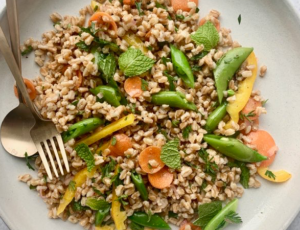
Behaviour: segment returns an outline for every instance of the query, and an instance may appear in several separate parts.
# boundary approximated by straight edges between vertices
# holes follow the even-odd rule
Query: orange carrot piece
[[[137,77],[129,77],[131,78],[127,78],[124,84],[124,88],[126,93],[132,97],[135,98],[140,97],[143,93],[142,86],[142,82],[141,78]]]
[[[261,107],[262,105],[263,104],[259,101],[257,101],[252,98],[250,98],[247,103],[246,105],[241,112],[243,114],[248,114],[252,112],[255,113],[255,116],[250,117],[250,115],[248,118],[253,121],[258,119],[259,117],[255,112],[257,107]]]
[[[111,27],[115,32],[117,35],[117,25],[113,18],[112,17],[112,16],[107,13],[103,12],[95,12],[91,17],[88,22],[89,26],[90,26],[93,21],[95,21],[99,24],[109,23]],[[109,20],[109,22],[104,22],[103,17],[107,17]]]
[[[124,152],[128,150],[128,149],[132,147],[132,143],[130,138],[127,135],[123,134],[117,134],[115,135],[114,135],[110,142],[109,148],[110,152],[110,156],[111,155],[118,157],[116,156],[124,156]],[[114,145],[112,144],[114,137],[115,139],[115,143]]]
[[[153,174],[148,174],[148,177],[149,181],[153,187],[160,189],[162,189],[166,188],[170,186],[173,180],[174,176],[169,170],[168,167],[164,167],[159,171]]]
[[[123,0],[123,4],[126,5],[131,5],[131,6],[135,5],[135,0]]]
[[[29,95],[31,100],[33,101],[36,98],[37,94],[35,87],[32,81],[26,78],[22,78],[24,79],[25,86],[26,84],[27,91]],[[17,98],[19,97],[18,95],[18,91],[16,85],[14,87],[14,93]]]
[[[171,3],[175,13],[178,10],[186,11],[190,11],[190,8],[188,6],[188,2],[193,2],[197,5],[195,6],[198,6],[198,0],[172,0]]]
[[[147,173],[152,174],[156,173],[164,167],[164,163],[161,161],[160,156],[161,152],[161,148],[154,146],[149,146],[140,153],[139,158],[139,164],[143,171]],[[157,166],[155,167],[148,163],[152,160],[155,160],[157,164]]]
[[[220,24],[219,20],[214,20],[216,21],[211,21],[214,25],[216,27],[217,31],[220,31]],[[201,19],[199,23],[200,27],[201,26],[207,22],[207,18],[205,17]]]
[[[272,164],[275,158],[278,147],[277,147],[275,142],[271,135],[266,131],[262,130],[258,130],[254,132],[251,132],[248,136],[248,137],[251,141],[250,140],[250,145],[254,146],[255,149],[261,154],[268,157],[268,160],[262,162],[260,167],[267,167]]]
[[[198,226],[196,226],[190,222],[186,220],[185,220],[181,223],[180,228],[179,230],[185,230],[187,226],[190,226],[190,229],[193,230],[200,230],[202,229]]]
[[[79,69],[77,72],[78,77],[78,81],[76,83],[74,90],[76,90],[81,86],[83,81],[83,77],[81,72]]]

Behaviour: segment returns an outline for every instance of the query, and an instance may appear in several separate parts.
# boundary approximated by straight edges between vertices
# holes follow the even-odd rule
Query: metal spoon
[[[35,121],[31,113],[29,108],[24,104],[22,96],[18,88],[19,104],[16,108],[9,112],[2,122],[0,134],[2,144],[5,150],[9,153],[17,157],[25,157],[25,152],[30,156],[38,152],[37,151],[36,147],[31,138],[30,133],[31,129],[35,123]],[[17,16],[16,0],[7,0],[7,12],[11,39],[12,51],[21,71],[21,61],[19,33],[19,28]]]

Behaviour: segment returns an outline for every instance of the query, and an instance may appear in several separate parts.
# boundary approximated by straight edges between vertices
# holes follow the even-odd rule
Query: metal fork
[[[31,101],[19,69],[15,59],[4,35],[2,28],[0,26],[0,49],[16,81],[16,83],[20,90],[25,100],[26,104],[31,111],[36,121],[36,123],[33,127],[30,133],[33,141],[35,144],[42,161],[45,169],[47,173],[49,179],[52,180],[53,178],[47,158],[49,159],[52,168],[56,177],[58,177],[58,172],[55,163],[53,159],[53,155],[54,155],[59,168],[62,175],[64,175],[64,172],[57,149],[56,145],[58,145],[66,170],[69,172],[69,166],[66,154],[61,136],[57,130],[55,126],[51,121],[47,121],[40,119],[39,115],[37,114],[32,101]],[[19,115],[22,117],[22,114]]]

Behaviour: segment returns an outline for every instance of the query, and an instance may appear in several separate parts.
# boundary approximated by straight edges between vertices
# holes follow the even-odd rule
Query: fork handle
[[[27,89],[24,82],[19,68],[11,50],[8,44],[5,36],[1,27],[0,28],[0,49],[6,61],[19,88],[24,98],[27,105],[31,111],[35,118],[37,118],[36,112],[35,110],[32,102],[27,91]]]

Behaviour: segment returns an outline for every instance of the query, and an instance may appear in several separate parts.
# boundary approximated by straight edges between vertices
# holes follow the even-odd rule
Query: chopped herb
[[[102,175],[101,179],[103,179],[105,177],[110,177],[110,175],[109,174],[114,170],[116,165],[116,161],[111,158],[110,157],[111,161],[110,162],[105,165],[105,166],[101,168]]]
[[[235,93],[234,91],[230,89],[231,90],[227,90],[227,95],[230,97],[236,94]]]
[[[244,121],[245,119],[252,123],[252,120],[248,117],[255,117],[256,115],[254,110],[252,111],[247,114],[240,113],[240,119]]]
[[[148,164],[148,168],[151,169],[153,168],[151,164],[149,162]]]
[[[200,156],[203,160],[205,165],[204,170],[204,172],[212,177],[212,181],[214,181],[216,178],[218,167],[218,165],[216,163],[212,162],[213,157],[209,158],[209,155],[206,150],[202,148],[199,152],[199,158]]]
[[[181,121],[176,120],[172,120],[172,122],[171,122],[173,127],[178,127],[178,126],[180,122]]]
[[[152,46],[148,46],[147,49],[151,51],[153,50],[153,47]]]
[[[117,141],[116,137],[114,135],[112,138],[111,144],[112,146],[116,145]]]
[[[81,211],[88,210],[88,208],[83,206],[82,207],[80,200],[79,202],[73,201],[71,205],[71,206],[73,210],[73,211],[77,212]]]
[[[178,218],[178,214],[171,211],[168,212],[168,217],[171,218]]]
[[[198,166],[187,161],[184,161],[184,164],[192,168],[197,169],[198,167]]]
[[[161,128],[160,126],[157,132],[163,134],[166,139],[168,140],[169,138],[168,139],[168,135],[166,131],[167,130],[161,129]]]
[[[95,183],[96,179],[97,178],[91,178],[92,183]]]
[[[67,23],[67,28],[70,29],[72,25],[69,23],[68,25]]]
[[[265,99],[267,100],[262,101],[262,107],[266,107],[265,106],[269,99]]]
[[[171,59],[170,58],[162,57],[162,59],[161,59],[163,64],[166,65],[167,65],[167,62],[171,62]]]
[[[198,65],[193,65],[195,66],[191,66],[193,67],[191,68],[193,72],[201,71],[202,69],[202,67]]]
[[[169,14],[167,18],[169,19],[167,20],[172,20],[171,16]]]
[[[43,179],[46,184],[47,182],[47,176],[45,175],[43,175]]]
[[[179,28],[175,26],[175,32],[177,33],[179,29],[177,29]]]
[[[117,171],[113,177],[112,176],[111,181],[116,188],[117,186],[122,184],[122,180],[118,177],[120,177],[121,169],[119,166],[117,169]]]
[[[33,47],[31,46],[27,46],[25,50],[21,52],[22,57],[23,56],[27,55],[33,51]]]
[[[216,230],[220,230],[225,226],[226,222],[224,219],[217,227]]]
[[[84,41],[79,41],[81,42],[76,43],[76,46],[81,50],[88,52],[90,50],[90,46],[86,45]]]
[[[141,87],[143,91],[146,91],[148,88],[148,82],[146,80],[142,79],[141,80],[142,83]]]
[[[106,209],[110,207],[110,204],[105,200],[101,199],[97,200],[99,199],[88,197],[90,198],[87,198],[86,202],[86,206],[87,206],[93,210],[96,211]]]
[[[184,20],[185,17],[182,15],[176,15],[176,19],[179,20]]]
[[[241,18],[242,20],[241,15],[242,14],[239,14],[238,19],[238,23],[241,24]]]
[[[198,7],[196,9],[196,13],[198,13],[200,11]]]
[[[102,192],[97,189],[98,188],[92,187],[93,191],[98,195],[103,196],[105,195],[102,193],[100,193]]]
[[[206,51],[202,51],[202,52],[196,55],[191,58],[192,61],[196,61],[201,59],[209,53]]]
[[[29,185],[30,190],[36,190],[37,186],[30,185],[30,187]]]
[[[122,195],[116,199],[119,201],[120,201],[123,206],[127,206],[128,204],[128,202],[123,199],[127,199],[128,197],[129,196],[125,194],[123,195]]]
[[[53,23],[53,27],[55,27],[57,25],[61,25],[61,21],[56,21],[58,22]]]
[[[132,104],[129,105],[129,106],[132,113],[135,114],[136,112],[136,104],[134,103]]]
[[[230,162],[229,161],[228,166],[232,168],[233,167],[239,168],[241,169],[240,180],[241,185],[246,189],[249,188],[250,172],[249,168],[248,168],[244,162],[234,161],[235,162]]]
[[[76,100],[71,103],[71,104],[75,106],[77,106],[77,105],[79,101],[80,100]]]
[[[78,156],[83,160],[86,162],[88,171],[91,172],[95,166],[95,160],[93,155],[89,148],[86,144],[83,143],[78,145],[75,148],[76,151]]]
[[[142,10],[142,6],[141,8],[142,2],[136,2],[135,4],[140,16],[144,15],[144,12]]]
[[[237,223],[242,223],[242,220],[240,216],[237,216],[239,215],[235,212],[233,211],[231,212],[225,216],[225,221],[228,223],[234,223],[239,224]]]
[[[202,191],[203,190],[207,187],[207,184],[208,186],[207,181],[203,181],[201,187]]]
[[[167,73],[169,72],[165,71],[163,72],[165,76],[166,75],[168,79],[169,85],[169,90],[171,91],[175,91],[176,89],[175,85],[174,84],[174,77]]]
[[[267,170],[265,173],[265,175],[274,180],[276,179],[276,177],[272,171]]]
[[[76,189],[76,182],[72,180],[72,181],[69,182],[68,188],[69,190],[74,192]]]
[[[161,4],[157,2],[155,4],[156,8],[161,8],[167,10],[167,7],[166,6]]]
[[[191,125],[186,126],[183,130],[182,133],[184,139],[188,139],[189,137],[189,135],[192,130],[192,129]]]
[[[99,6],[97,5],[95,5],[94,10],[95,13],[99,8]]]
[[[26,166],[27,164],[28,168],[34,171],[35,171],[35,170],[30,163],[30,159],[31,160],[33,156],[29,157],[28,156],[27,152],[25,152]]]

